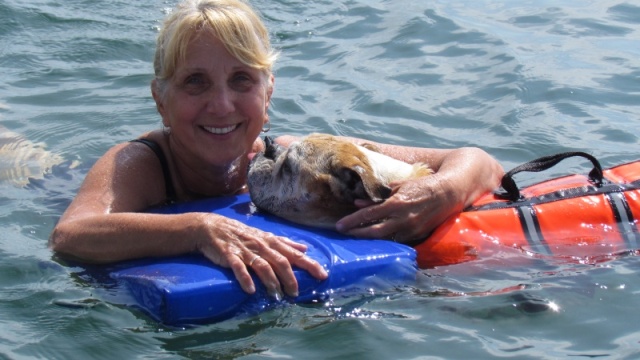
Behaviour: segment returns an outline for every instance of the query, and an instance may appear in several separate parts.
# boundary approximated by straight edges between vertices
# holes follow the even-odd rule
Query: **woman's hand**
[[[424,239],[440,224],[445,221],[448,217],[461,211],[462,207],[456,195],[455,190],[448,184],[444,183],[435,175],[427,177],[391,183],[392,196],[379,205],[357,199],[356,204],[361,209],[339,221],[336,226],[338,231],[357,237],[385,239],[389,239],[399,242],[407,242],[419,239]]]
[[[471,204],[481,195],[490,191],[497,187],[504,172],[501,166],[485,152],[476,148],[462,148],[448,152],[436,166],[436,173],[430,176],[391,183],[392,195],[379,205],[357,199],[355,205],[361,209],[341,219],[336,225],[338,231],[357,237],[376,238],[385,238],[400,242],[406,242],[425,239],[439,225],[449,217],[458,213]]]
[[[304,254],[307,247],[284,237],[277,236],[246,225],[238,221],[213,214],[203,214],[201,232],[197,246],[198,250],[214,263],[222,266],[231,268],[244,291],[248,293],[255,293],[255,287],[248,269],[252,268],[262,282],[269,294],[279,300],[282,296],[282,287],[289,296],[298,297],[298,284],[293,272],[292,264],[307,271],[315,278],[321,280],[326,279],[328,275],[324,268],[318,263]]]

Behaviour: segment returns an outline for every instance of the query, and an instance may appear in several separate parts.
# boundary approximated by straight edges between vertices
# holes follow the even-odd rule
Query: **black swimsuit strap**
[[[156,155],[160,161],[164,177],[166,190],[167,202],[175,202],[176,196],[175,189],[172,182],[169,168],[167,160],[163,151],[161,147],[154,141],[147,139],[134,139],[129,142],[135,142],[142,143],[148,146]]]

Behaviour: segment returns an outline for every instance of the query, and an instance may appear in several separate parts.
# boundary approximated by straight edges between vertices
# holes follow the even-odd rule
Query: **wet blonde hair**
[[[258,14],[243,0],[185,0],[167,17],[157,39],[156,51],[154,61],[154,70],[158,87],[162,93],[166,85],[166,81],[174,75],[178,63],[185,59],[188,45],[190,41],[203,31],[208,31],[223,43],[228,52],[245,65],[258,69],[266,75],[271,75],[273,65],[277,57],[277,53],[272,49],[267,30]]]

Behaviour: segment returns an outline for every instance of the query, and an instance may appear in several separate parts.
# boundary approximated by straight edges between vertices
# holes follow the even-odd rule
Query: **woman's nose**
[[[233,96],[232,92],[228,89],[224,87],[215,87],[211,92],[209,97],[208,106],[208,111],[213,114],[217,116],[223,116],[228,114],[234,111],[235,109],[233,101]]]

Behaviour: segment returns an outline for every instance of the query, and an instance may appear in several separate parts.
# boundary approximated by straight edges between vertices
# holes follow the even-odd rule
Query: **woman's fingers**
[[[299,253],[299,255],[294,253],[294,258],[290,259],[291,263],[302,269],[307,271],[315,278],[319,280],[324,280],[328,277],[328,273],[324,267],[316,261],[305,255],[306,254]]]
[[[445,182],[433,175],[428,177],[391,183],[392,196],[380,204],[372,204],[362,201],[355,203],[359,210],[339,220],[335,226],[338,231],[352,236],[366,238],[390,239],[399,242],[405,242],[424,238],[439,224],[455,211],[455,199],[450,196]]]
[[[230,252],[227,256],[227,262],[229,266],[232,270],[241,287],[246,293],[253,294],[256,290],[255,285],[251,276],[243,259],[240,251],[236,251],[234,252]]]
[[[315,279],[323,280],[327,278],[328,274],[322,265],[308,256],[303,251],[306,251],[307,247],[303,244],[297,243],[287,238],[281,237],[275,237],[278,239],[274,245],[273,249],[286,258],[286,264],[289,266],[294,265],[309,272]],[[297,245],[297,246],[290,245],[292,244]],[[304,250],[299,249],[304,248]]]
[[[336,224],[337,231],[359,237],[367,237],[369,238],[378,237],[381,231],[386,225],[379,226],[393,213],[387,210],[388,204],[383,203],[379,205],[374,205],[363,208],[339,220]]]
[[[251,259],[246,263],[246,267],[252,269],[260,279],[268,294],[272,297],[278,300],[282,299],[281,283],[283,282],[288,283],[291,289],[291,278],[293,278],[293,290],[289,289],[286,293],[292,296],[293,292],[297,297],[297,283],[292,273],[284,277],[278,277],[271,263],[264,257],[257,255],[252,255]]]
[[[359,226],[350,229],[343,232],[358,238],[387,239],[397,241],[398,241],[400,234],[404,232],[403,229],[402,222],[394,217],[381,217],[381,219],[375,222],[363,223]]]
[[[297,242],[285,237],[278,237],[281,243],[288,245],[293,248],[303,253],[307,251],[307,246],[304,244]]]
[[[307,271],[314,277],[320,280],[326,279],[328,275],[324,268],[316,261],[306,255],[307,246],[289,239],[248,227],[240,229],[236,226],[232,232],[222,232],[217,235],[226,235],[217,241],[205,242],[209,245],[199,247],[201,252],[213,262],[231,268],[242,289],[246,292],[252,294],[256,291],[255,285],[251,275],[250,269],[257,275],[267,292],[275,298],[282,298],[283,290],[288,296],[298,297],[298,284],[292,266],[296,266]]]
[[[290,263],[285,256],[273,250],[269,250],[270,255],[264,258],[265,260],[264,266],[274,273],[274,278],[279,282],[277,288],[273,289],[273,293],[269,295],[276,295],[276,298],[281,293],[280,288],[281,285],[287,295],[294,297],[298,297],[298,283]],[[261,269],[253,267],[259,277]],[[261,280],[264,282],[261,276]]]
[[[435,207],[433,209],[417,204],[413,206],[406,204],[402,206],[391,203],[384,203],[362,209],[341,219],[336,227],[341,232],[357,238],[386,239],[402,243],[424,238],[431,232],[434,225],[439,220],[433,221],[437,216],[433,215],[438,211]]]
[[[299,249],[306,250],[306,246],[302,244],[296,243],[287,238],[269,235],[268,240],[268,247],[256,252],[260,257],[256,262],[257,266],[255,265],[251,266],[266,287],[276,295],[280,292],[280,284],[288,296],[298,297],[298,284],[292,266],[294,265],[302,269],[307,271],[314,277],[321,280],[326,279],[328,275],[322,266],[316,261],[310,258]],[[280,283],[276,285],[270,282],[274,279]],[[271,273],[275,273],[273,279]],[[267,271],[267,266],[270,271]]]
[[[252,269],[256,274],[265,288],[268,294],[275,298],[281,299],[282,292],[280,288],[280,282],[270,264],[267,260],[247,249],[243,250],[239,250],[227,251],[225,255],[226,263],[232,270],[242,289],[249,294],[255,293],[256,289],[254,282],[249,270]],[[297,284],[295,284],[293,292],[297,289]],[[291,283],[290,277],[288,282]]]

